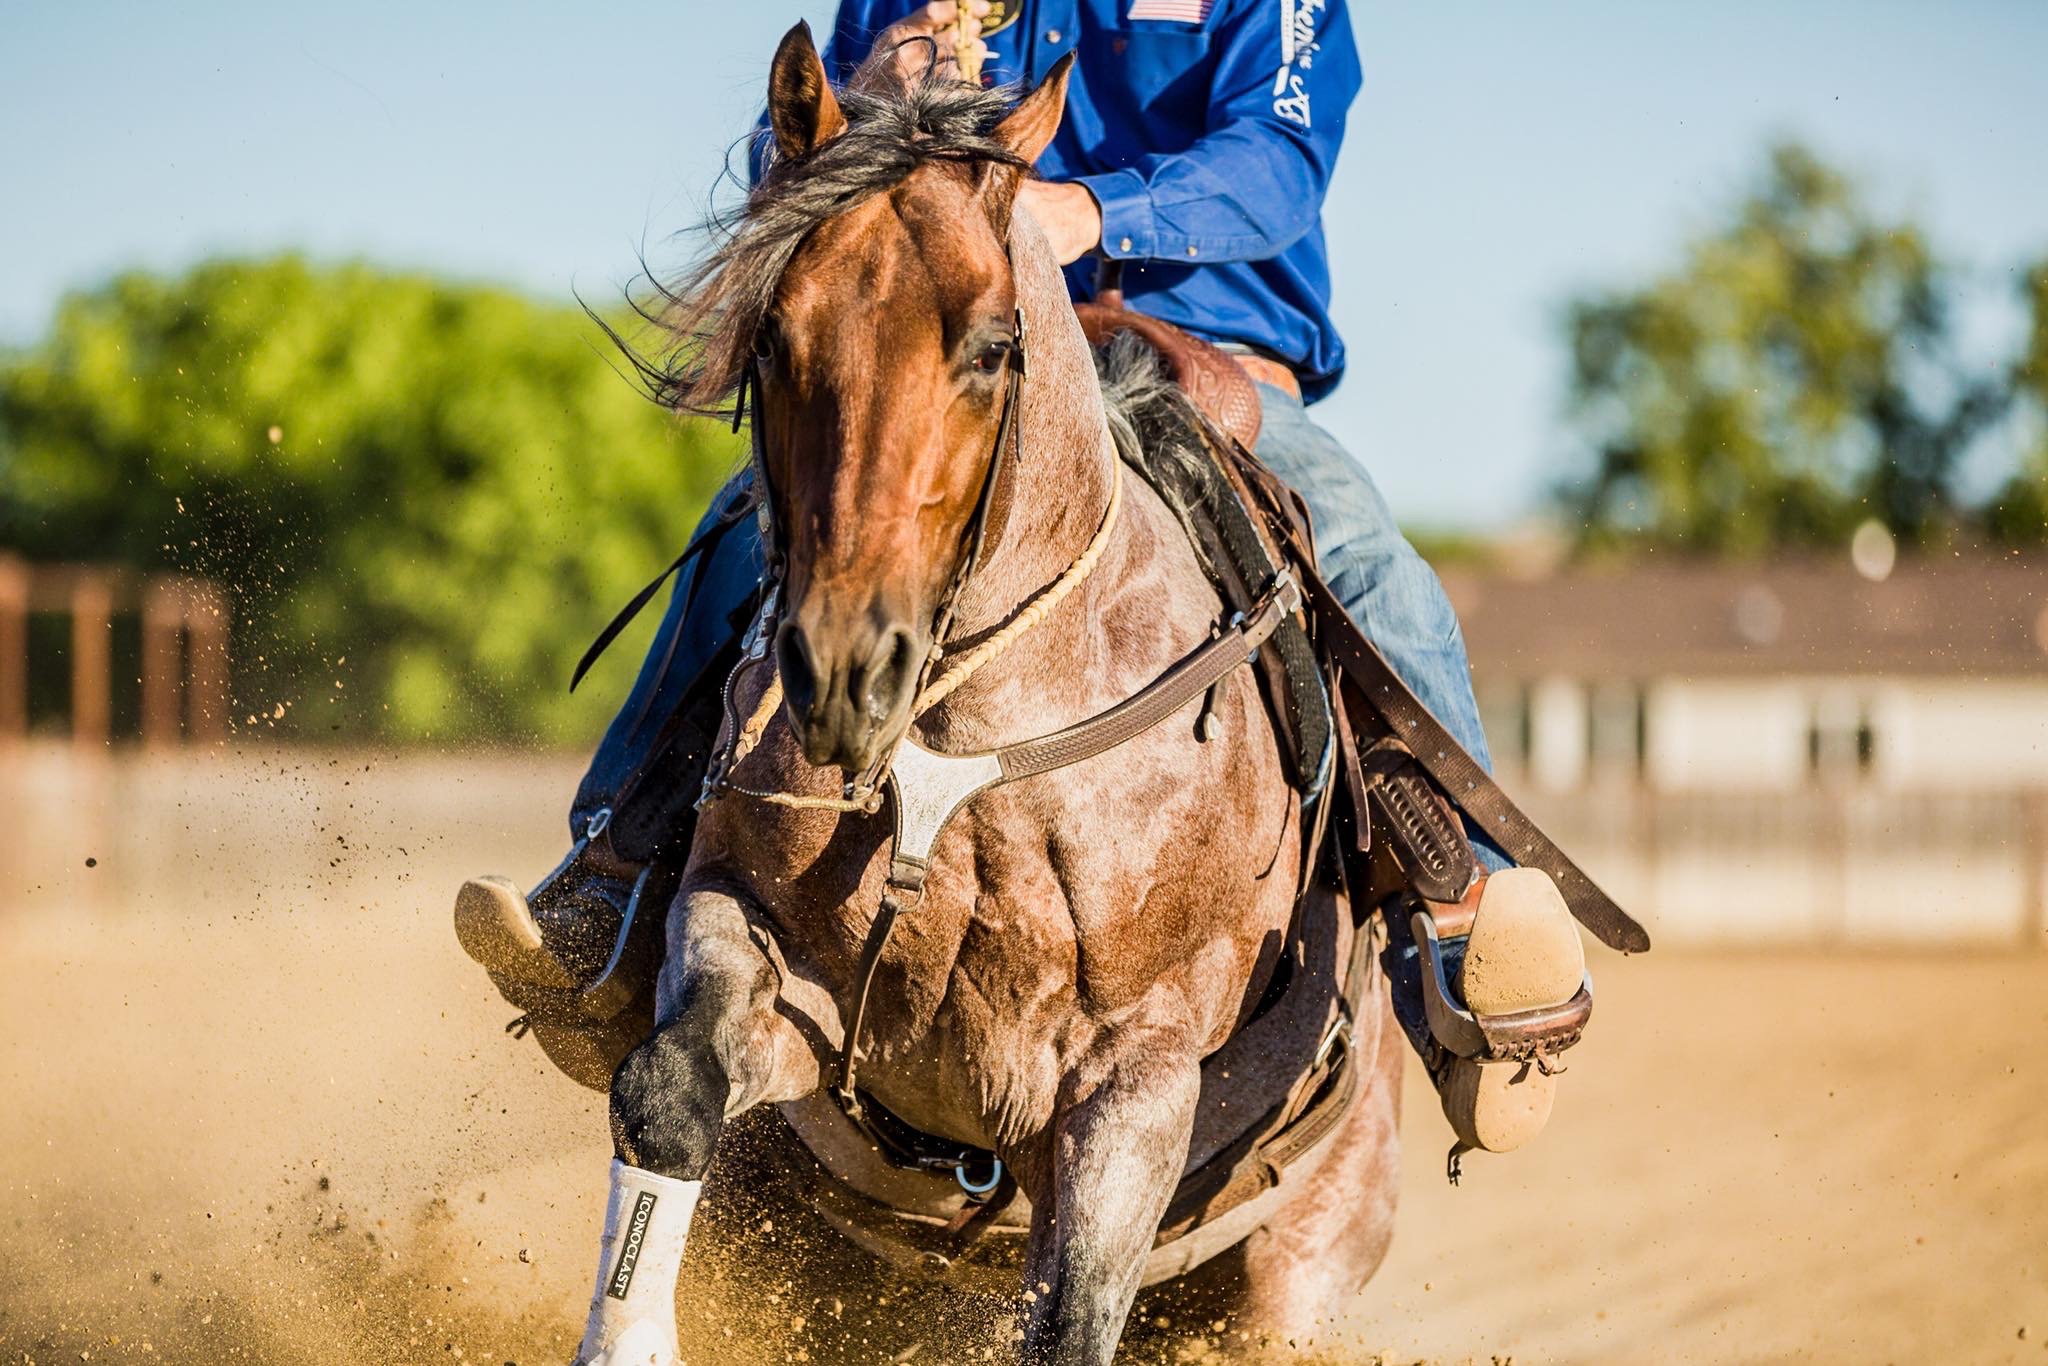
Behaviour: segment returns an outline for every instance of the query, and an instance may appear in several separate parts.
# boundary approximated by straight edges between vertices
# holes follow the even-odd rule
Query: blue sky
[[[1558,422],[1562,377],[1556,320],[1573,291],[1642,279],[1736,192],[1772,136],[1801,136],[1863,178],[1880,204],[1917,215],[1964,266],[1983,302],[1971,315],[1988,357],[2013,319],[2002,303],[2019,263],[2048,256],[2048,3],[1586,3],[1354,4],[1366,78],[1326,214],[1335,244],[1336,313],[1353,351],[1349,377],[1318,415],[1366,461],[1405,521],[1498,528],[1534,511],[1569,452]],[[0,344],[34,340],[60,294],[136,264],[173,269],[210,254],[300,248],[507,282],[544,295],[602,295],[631,276],[641,243],[655,249],[698,214],[728,145],[751,122],[774,39],[797,16],[826,21],[830,4],[650,4],[28,5],[0,4]]]

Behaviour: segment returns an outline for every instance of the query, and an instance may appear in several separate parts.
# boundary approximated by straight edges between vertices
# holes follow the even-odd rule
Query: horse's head
[[[999,474],[993,463],[1010,368],[1020,364],[1016,286],[1007,244],[1012,206],[1021,178],[1053,136],[1064,105],[1067,63],[1005,115],[1000,96],[930,81],[913,89],[835,95],[804,25],[785,37],[772,67],[768,104],[777,161],[752,200],[741,232],[785,218],[800,229],[751,335],[762,469],[785,563],[785,611],[774,644],[790,717],[810,762],[862,769],[894,745],[907,727],[921,665],[932,648],[936,614],[965,560],[984,483]]]

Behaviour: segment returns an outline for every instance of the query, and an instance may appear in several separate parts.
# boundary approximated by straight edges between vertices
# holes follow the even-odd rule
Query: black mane
[[[757,133],[766,167],[736,216],[710,218],[704,226],[716,243],[683,280],[672,286],[655,285],[658,298],[650,305],[632,300],[634,309],[657,329],[661,340],[652,354],[641,353],[613,333],[654,400],[680,412],[707,414],[723,411],[737,389],[757,334],[792,256],[818,226],[895,187],[921,166],[935,161],[997,163],[1028,172],[1029,167],[991,136],[996,125],[1011,111],[1018,93],[1013,87],[984,89],[941,77],[931,68],[920,80],[904,83],[893,71],[894,51],[878,55],[837,95],[848,125],[844,133],[803,157],[779,161],[771,136]]]

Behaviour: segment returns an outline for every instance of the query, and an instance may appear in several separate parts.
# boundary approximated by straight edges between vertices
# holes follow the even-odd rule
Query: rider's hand
[[[907,83],[921,78],[930,64],[937,60],[937,75],[956,79],[957,67],[953,42],[955,24],[959,13],[957,0],[932,0],[908,16],[885,29],[877,38],[873,49],[876,53],[894,52],[893,68],[896,76]],[[989,0],[966,0],[971,14],[984,17],[990,10]],[[976,48],[985,61],[988,51],[986,44],[977,40]]]
[[[1103,225],[1100,207],[1090,191],[1081,184],[1027,180],[1020,186],[1017,203],[1028,209],[1045,233],[1060,264],[1068,265],[1100,246]]]

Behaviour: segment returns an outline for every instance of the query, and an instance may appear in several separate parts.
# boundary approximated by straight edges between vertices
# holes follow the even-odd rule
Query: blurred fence
[[[486,870],[535,880],[560,858],[567,839],[566,799],[582,769],[581,759],[560,753],[398,751],[269,745],[81,748],[56,738],[0,746],[0,912],[256,918],[288,911],[389,909],[397,902],[444,921],[461,879]]]
[[[2048,791],[1917,792],[1846,786],[1752,793],[1658,793],[1620,785],[1529,798],[1529,812],[1623,904],[1648,922],[1658,943],[2023,944],[2048,948]]]
[[[327,895],[345,883],[367,898],[400,889],[437,915],[459,875],[490,870],[533,879],[550,867],[566,841],[565,808],[582,764],[579,755],[332,750],[276,747],[87,750],[47,740],[0,748],[0,908],[27,901],[83,910],[202,906],[210,912],[258,913],[287,901],[360,899]],[[1760,794],[1657,795],[1631,785],[1530,798],[1530,812],[1624,904],[1648,924],[1659,945],[2048,945],[2048,792],[1898,793],[1853,788]]]
[[[132,737],[154,745],[216,740],[226,732],[229,614],[224,596],[207,580],[185,575],[143,574],[113,566],[34,564],[0,553],[0,747],[41,732],[64,733],[86,748]]]

